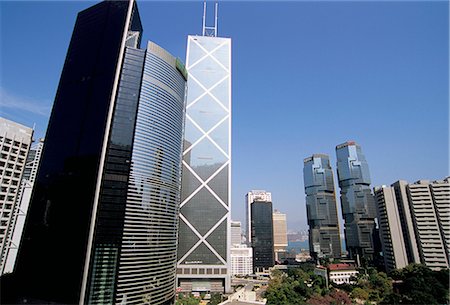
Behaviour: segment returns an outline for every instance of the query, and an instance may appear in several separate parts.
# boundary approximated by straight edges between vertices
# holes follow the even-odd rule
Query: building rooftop
[[[332,264],[328,265],[328,270],[332,271],[339,270],[356,270],[355,266],[349,264],[345,264],[342,263],[338,264]]]

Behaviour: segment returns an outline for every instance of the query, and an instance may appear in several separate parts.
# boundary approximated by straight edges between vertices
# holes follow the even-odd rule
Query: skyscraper
[[[274,245],[274,250],[275,260],[280,261],[284,260],[288,244],[287,237],[287,231],[286,214],[280,212],[276,210],[273,213],[273,223]]]
[[[39,141],[31,146],[27,157],[21,182],[20,191],[18,192],[17,203],[17,216],[12,234],[10,246],[8,250],[4,272],[13,272],[19,246],[20,246],[21,239],[31,197],[32,191],[36,177],[38,167],[44,144],[44,140],[40,139]]]
[[[399,210],[399,214],[400,222],[402,227],[403,239],[405,243],[405,248],[408,259],[408,264],[415,263],[420,263],[420,258],[417,243],[413,219],[412,217],[410,204],[408,199],[407,188],[408,183],[403,180],[398,180],[390,186],[393,187],[395,192],[395,198]]]
[[[375,188],[374,192],[375,196],[375,202],[377,206],[377,212],[379,227],[379,233],[381,241],[385,267],[387,272],[406,267],[408,264],[408,259],[402,227],[401,220],[399,213],[400,209],[397,203],[395,191],[393,187],[384,187]]]
[[[246,240],[248,245],[251,246],[252,235],[251,224],[252,217],[251,210],[251,204],[255,201],[261,201],[272,202],[271,195],[271,193],[264,190],[252,190],[246,194],[245,202],[246,206]]]
[[[206,3],[204,5],[203,36],[188,36],[186,66],[189,73],[184,147],[183,158],[182,192],[179,233],[177,278],[182,291],[208,291],[217,292],[230,291],[230,247],[231,135],[231,38],[217,37],[217,3],[215,11],[215,26],[206,28]]]
[[[310,254],[314,259],[323,258],[341,257],[341,244],[335,192],[333,174],[328,155],[320,154],[315,154],[304,160],[303,174],[306,197],[307,216],[309,228],[309,238]]]
[[[368,260],[372,260],[378,251],[377,244],[378,233],[376,230],[376,208],[373,196],[370,187],[371,180],[367,162],[360,146],[354,142],[347,142],[336,146],[338,180],[340,188],[342,211],[345,223],[345,231],[346,245],[350,258],[355,259],[362,257]]]
[[[0,256],[0,275],[4,273],[8,254],[12,244],[13,233],[19,212],[21,179],[26,165],[26,160],[32,140],[33,129],[9,120],[0,117]]]
[[[446,178],[445,180],[432,182],[425,180],[421,180],[406,187],[413,221],[420,259],[421,263],[426,265],[432,269],[436,270],[449,267],[448,248],[447,249],[446,239],[448,235],[448,221],[450,190],[450,179]],[[442,225],[441,220],[444,222]]]
[[[248,235],[248,239],[253,250],[253,267],[255,272],[267,272],[269,268],[274,266],[275,261],[274,254],[273,214],[271,197],[271,193],[264,191],[250,191],[246,196],[248,215],[249,217],[247,221],[249,224]]]
[[[240,245],[241,243],[241,222],[237,221],[231,221],[231,246]]]
[[[77,18],[51,115],[41,162],[36,181],[13,282],[18,290],[18,301],[38,302],[103,304],[121,303],[125,304],[172,304],[174,300],[178,214],[180,196],[181,163],[185,100],[186,72],[182,63],[156,44],[150,42],[145,50],[139,49],[142,28],[136,2],[131,1],[104,1],[79,13]]]

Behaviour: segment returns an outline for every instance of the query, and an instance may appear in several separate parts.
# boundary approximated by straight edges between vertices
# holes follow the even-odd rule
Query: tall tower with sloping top
[[[202,36],[188,36],[186,67],[188,71],[188,88],[182,174],[182,188],[179,229],[178,256],[178,265],[177,272],[179,291],[217,292],[229,291],[230,287],[230,205],[231,165],[231,38],[217,37],[217,3],[214,8],[214,26],[206,26],[206,1],[204,7]]]

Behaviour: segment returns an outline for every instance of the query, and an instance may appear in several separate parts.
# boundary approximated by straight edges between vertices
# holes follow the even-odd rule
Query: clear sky
[[[421,179],[442,179],[449,173],[449,1],[325,1],[253,2],[224,1],[219,3],[219,36],[232,38],[233,129],[232,140],[232,218],[244,221],[244,195],[252,189],[264,189],[272,192],[274,208],[287,213],[289,229],[306,229],[306,208],[302,173],[303,159],[314,153],[328,153],[335,170],[335,145],[353,139],[361,145],[370,168],[373,186],[392,183],[400,178],[412,182]],[[0,112],[2,116],[29,126],[36,124],[36,137],[44,135],[77,12],[94,4],[86,1],[49,1],[45,2],[0,1],[1,47]],[[188,34],[201,34],[203,2],[158,2],[137,0],[144,29],[144,41],[151,40],[184,60]]]

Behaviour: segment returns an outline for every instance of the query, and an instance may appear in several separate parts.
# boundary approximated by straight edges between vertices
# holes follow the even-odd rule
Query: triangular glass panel
[[[206,91],[198,84],[198,82],[191,77],[189,78],[188,76],[188,89],[187,102],[187,106],[188,106],[193,102]]]
[[[217,196],[227,205],[228,205],[228,192],[229,180],[228,165],[220,171],[208,184],[208,185]]]
[[[204,50],[195,43],[196,39],[195,37],[190,37],[186,64],[188,69],[194,64],[207,54]]]
[[[225,107],[225,108],[229,110],[230,106],[230,84],[229,82],[230,78],[228,77],[221,82],[209,92]]]
[[[229,64],[230,66],[230,46],[229,44],[225,44],[219,48],[210,55],[214,56],[226,69],[230,70]]]
[[[179,224],[179,233],[178,254],[178,260],[182,258],[198,241],[199,239],[198,237],[189,227],[182,219],[180,219]]]
[[[209,136],[224,152],[228,154],[229,144],[229,119],[227,119],[224,121],[209,134]]]
[[[201,243],[185,260],[181,262],[181,264],[192,265],[221,265],[222,263],[218,257],[203,243]]]
[[[204,138],[191,149],[188,153],[184,155],[183,160],[188,163],[195,172],[197,174],[205,181],[221,167],[225,163],[229,160],[208,138]]]
[[[217,83],[229,73],[209,56],[202,60],[197,64],[188,70],[190,75],[193,75],[207,90]]]
[[[183,163],[182,175],[182,179],[181,198],[181,202],[185,202],[183,201],[189,196],[199,187],[201,183],[191,172]]]
[[[218,38],[214,37],[214,38],[202,36],[197,40],[196,41],[208,52],[209,52],[213,50],[219,46],[224,42],[223,39]]]
[[[200,234],[204,235],[228,212],[219,201],[206,189],[202,188],[199,192],[194,195],[180,210],[181,213],[189,222]]]
[[[202,136],[203,136],[203,132],[198,129],[188,118],[186,118],[185,127],[185,135],[183,151],[187,149],[192,145]]]
[[[208,237],[206,240],[223,259],[226,260],[227,254],[227,220],[225,219]]]
[[[203,97],[194,104],[191,107],[187,108],[187,114],[206,132],[209,130],[221,120],[228,114],[209,94]]]

